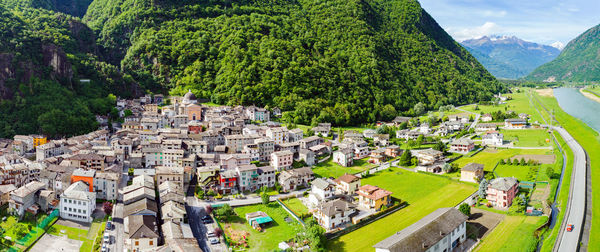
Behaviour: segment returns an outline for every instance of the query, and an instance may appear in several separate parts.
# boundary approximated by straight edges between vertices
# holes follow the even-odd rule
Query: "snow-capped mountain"
[[[560,54],[560,50],[556,47],[548,45],[544,45],[532,42],[525,41],[514,36],[484,36],[480,38],[462,41],[461,44],[475,56],[492,74],[498,78],[515,79],[525,76],[539,66],[552,60]],[[560,46],[559,41],[555,46]]]

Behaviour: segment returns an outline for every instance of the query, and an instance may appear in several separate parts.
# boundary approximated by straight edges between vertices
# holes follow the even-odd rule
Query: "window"
[[[135,245],[138,246],[139,246],[139,241],[135,241]]]
[[[149,243],[150,246],[154,245],[153,244],[153,240],[150,240]]]

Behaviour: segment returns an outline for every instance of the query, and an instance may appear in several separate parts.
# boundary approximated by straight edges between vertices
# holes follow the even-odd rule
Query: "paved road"
[[[573,167],[573,173],[571,179],[569,194],[569,201],[568,201],[565,215],[555,246],[554,251],[568,252],[577,251],[579,246],[579,243],[583,229],[583,224],[586,206],[586,154],[584,150],[565,129],[558,127],[551,127],[561,135],[573,152],[575,157]],[[566,232],[566,224],[573,224],[574,228],[572,232]]]
[[[115,251],[119,252],[123,251],[125,238],[124,235],[124,231],[123,220],[124,222],[123,209],[122,196],[119,192],[117,203],[113,208],[113,212],[112,214],[113,220],[112,222],[114,226],[113,229],[108,231],[112,237],[112,241],[109,247],[109,251]],[[124,169],[122,176],[121,182],[120,182],[118,190],[120,190],[127,185],[128,178],[127,171]]]

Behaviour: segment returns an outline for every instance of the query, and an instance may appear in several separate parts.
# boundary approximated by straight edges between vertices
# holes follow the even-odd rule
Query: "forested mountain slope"
[[[173,94],[181,94],[190,89],[199,97],[221,104],[250,104],[275,106],[295,112],[289,115],[299,123],[309,123],[314,120],[333,122],[337,125],[362,123],[379,119],[388,119],[400,111],[409,111],[416,103],[422,102],[432,109],[447,104],[464,104],[488,99],[502,87],[468,52],[459,45],[413,0],[297,0],[293,1],[273,0],[234,1],[224,0],[199,1],[151,0],[94,0],[83,20],[98,34],[98,43],[104,48],[103,53],[109,62],[121,65],[123,71],[131,75],[147,89],[169,91]]]
[[[588,30],[573,40],[569,42],[560,55],[554,60],[539,67],[528,76],[527,79],[540,81],[544,80],[551,81],[571,81],[575,82],[592,81],[600,81],[600,24]]]
[[[36,9],[24,7],[15,7],[8,9],[0,4],[0,70],[0,113],[0,137],[10,137],[15,134],[44,133],[50,136],[62,136],[83,133],[96,129],[95,114],[107,115],[113,106],[114,98],[107,98],[111,91],[125,96],[139,94],[135,83],[122,77],[118,68],[100,61],[96,55],[98,49],[93,31],[80,21],[72,16],[43,9]],[[90,82],[81,83],[79,79],[90,79]]]
[[[0,2],[6,7],[11,9],[22,8],[39,8],[63,13],[78,17],[82,17],[86,12],[88,7],[92,0],[0,0]]]

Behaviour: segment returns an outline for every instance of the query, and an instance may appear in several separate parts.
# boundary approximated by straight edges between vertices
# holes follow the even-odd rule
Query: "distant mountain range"
[[[573,40],[568,43],[560,55],[552,61],[541,66],[526,77],[526,79],[531,80],[552,82],[557,81],[570,81],[575,82],[596,81],[600,81],[600,24],[588,30]]]
[[[539,66],[552,60],[560,54],[560,49],[563,45],[559,42],[552,45],[544,45],[526,41],[513,36],[484,36],[484,37],[462,41],[461,44],[479,60],[489,72],[498,78],[509,79],[517,79],[526,76]]]

